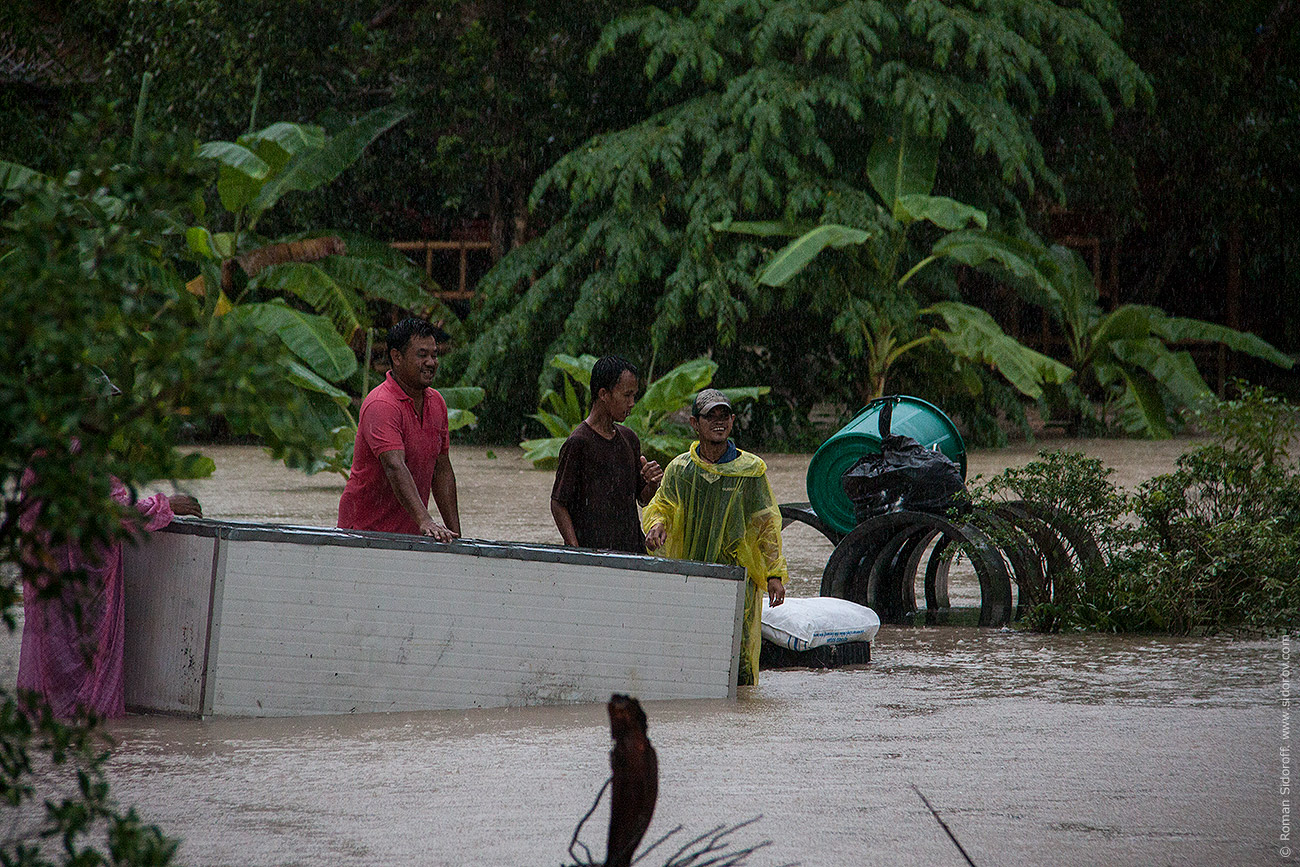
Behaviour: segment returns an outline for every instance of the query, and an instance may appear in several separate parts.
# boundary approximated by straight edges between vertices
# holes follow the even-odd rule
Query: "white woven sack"
[[[871,641],[879,629],[880,623],[879,617],[872,609],[847,600],[832,597],[799,598],[787,597],[782,605],[771,607],[767,599],[763,599],[761,632],[763,638],[791,650],[804,651],[824,645],[831,645],[854,641]]]

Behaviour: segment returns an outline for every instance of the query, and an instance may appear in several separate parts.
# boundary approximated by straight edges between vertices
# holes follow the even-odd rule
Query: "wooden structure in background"
[[[475,292],[469,288],[469,251],[491,251],[491,241],[483,240],[461,239],[450,240],[394,241],[389,245],[395,249],[408,253],[424,253],[423,265],[427,277],[432,281],[435,253],[444,254],[451,253],[458,254],[458,273],[457,288],[453,290],[441,289],[433,294],[441,300],[471,300]]]

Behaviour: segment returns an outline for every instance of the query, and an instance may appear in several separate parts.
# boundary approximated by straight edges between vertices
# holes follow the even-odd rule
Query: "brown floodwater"
[[[1276,864],[1290,860],[1279,837],[1290,824],[1290,796],[1278,793],[1290,771],[1283,702],[1294,682],[1283,641],[1027,634],[1011,629],[884,626],[867,665],[834,671],[767,671],[735,701],[648,702],[649,732],[660,757],[661,786],[650,839],[681,825],[692,835],[762,815],[734,837],[741,846],[771,840],[748,863],[958,865],[966,862],[917,794],[919,788],[977,865],[1100,864]],[[565,861],[571,833],[608,774],[609,733],[603,705],[307,718],[194,720],[133,716],[111,726],[119,744],[110,766],[117,797],[183,840],[179,860],[193,865],[555,865]],[[216,475],[192,486],[209,517],[333,525],[341,480],[288,472],[251,447],[215,447]],[[530,470],[516,448],[453,449],[465,535],[488,539],[559,542],[547,506],[552,474]],[[1128,487],[1170,467],[1187,444],[1097,441],[1080,445],[1116,469],[1115,481]],[[830,545],[811,529],[796,524],[784,533],[793,595],[816,595]],[[808,455],[772,455],[769,472],[780,501],[802,501]],[[1028,462],[1038,446],[971,454],[971,475]],[[594,854],[603,855],[605,810],[597,810],[584,835]],[[954,601],[977,598],[977,588],[953,586]],[[675,846],[640,863],[661,865]]]

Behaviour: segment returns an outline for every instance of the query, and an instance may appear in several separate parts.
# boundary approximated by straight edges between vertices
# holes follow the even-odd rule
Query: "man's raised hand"
[[[657,488],[662,479],[664,474],[662,469],[657,462],[648,460],[645,456],[641,456],[640,461],[640,468],[642,477],[647,484],[653,487]]]

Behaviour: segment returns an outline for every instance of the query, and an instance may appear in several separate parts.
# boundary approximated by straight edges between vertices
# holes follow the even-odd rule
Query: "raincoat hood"
[[[688,452],[680,456],[676,460],[687,458],[703,471],[712,473],[719,476],[742,477],[756,477],[765,475],[766,471],[765,462],[757,456],[738,449],[738,456],[734,459],[725,463],[712,463],[699,456],[698,450],[700,443],[696,441],[691,444]]]

